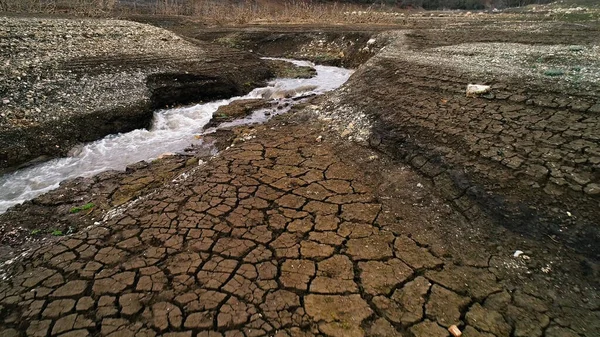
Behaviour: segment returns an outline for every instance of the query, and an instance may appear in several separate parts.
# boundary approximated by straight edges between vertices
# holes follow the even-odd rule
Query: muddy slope
[[[600,126],[600,100],[598,82],[600,71],[597,55],[599,40],[591,41],[585,29],[571,36],[571,45],[549,45],[542,37],[552,35],[552,30],[539,29],[542,33],[522,33],[520,44],[477,43],[448,46],[447,33],[435,31],[399,32],[388,34],[392,43],[382,52],[360,68],[337,98],[339,113],[332,112],[348,125],[348,133],[369,141],[371,145],[408,163],[433,180],[439,190],[470,219],[485,214],[507,228],[535,238],[555,240],[595,258],[600,258],[599,198],[600,194],[600,139],[597,131]],[[491,92],[481,97],[465,97],[467,83],[490,84]],[[493,35],[500,41],[514,35],[510,25],[506,24]],[[468,43],[467,34],[459,42]],[[520,25],[514,24],[512,29],[523,29]],[[473,43],[481,39],[474,34]]]
[[[1,266],[4,278],[0,282],[0,335],[9,336],[70,334],[88,337],[100,334],[210,336],[263,335],[288,336],[448,336],[447,327],[456,323],[467,336],[597,336],[600,331],[595,270],[559,245],[541,245],[505,230],[486,219],[468,220],[437,195],[437,188],[412,169],[327,131],[331,126],[310,117],[321,106],[310,106],[304,115],[284,115],[254,129],[241,130],[236,144],[200,165],[186,165],[181,158],[171,158],[145,166],[131,167],[127,175],[73,181],[51,194],[56,197],[68,192],[63,206],[50,196],[24,206],[20,210],[55,209],[58,218],[92,225],[66,237],[50,240],[19,257],[17,263]],[[67,205],[73,196],[92,197],[84,200],[109,200],[116,207],[103,215],[94,210],[71,214]],[[118,193],[149,184],[119,202]],[[527,257],[512,258],[515,247],[526,250]],[[105,190],[117,191],[107,198]]]
[[[247,53],[196,41],[187,41],[169,31],[138,23],[114,20],[85,20],[18,18],[0,18],[0,24],[3,35],[0,52],[4,77],[0,87],[0,171],[26,162],[40,156],[50,157],[65,154],[74,144],[95,140],[108,134],[128,131],[148,126],[153,110],[168,105],[228,97],[246,92],[259,82],[271,76],[271,72],[260,59]]]

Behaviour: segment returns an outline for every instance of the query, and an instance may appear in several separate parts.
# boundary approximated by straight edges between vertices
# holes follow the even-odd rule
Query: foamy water
[[[353,74],[351,70],[335,67],[314,65],[305,61],[285,60],[300,66],[313,66],[318,74],[311,79],[277,79],[269,83],[267,87],[256,89],[244,96],[181,108],[155,111],[152,126],[147,130],[141,129],[121,134],[111,135],[99,140],[73,149],[68,157],[56,159],[17,171],[0,177],[0,213],[4,212],[10,207],[34,198],[59,186],[60,182],[78,177],[89,177],[108,170],[124,170],[128,165],[144,160],[152,160],[164,153],[173,152],[180,152],[191,145],[203,144],[198,136],[215,130],[203,130],[217,109],[236,100],[244,99],[280,97],[284,93],[292,93],[296,96],[311,94],[322,94],[340,87]],[[287,110],[279,110],[275,108],[258,110],[248,117],[218,126],[223,127],[264,122],[271,116]],[[283,99],[293,104],[292,99]]]

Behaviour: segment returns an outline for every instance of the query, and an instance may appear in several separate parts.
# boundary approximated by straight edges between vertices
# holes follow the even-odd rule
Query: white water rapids
[[[58,187],[61,182],[78,177],[89,177],[108,170],[124,170],[128,165],[144,160],[152,160],[164,153],[173,152],[180,152],[188,146],[202,143],[198,136],[212,131],[203,129],[210,120],[213,114],[219,107],[240,99],[265,98],[281,96],[281,93],[295,93],[291,96],[314,94],[322,94],[340,87],[353,74],[351,70],[335,67],[315,65],[305,61],[285,60],[300,66],[310,66],[316,69],[318,75],[309,79],[279,79],[269,82],[268,87],[258,88],[243,96],[187,107],[155,111],[152,125],[148,130],[140,129],[121,134],[111,135],[97,141],[73,149],[68,157],[56,159],[0,176],[0,214],[5,212],[8,208],[34,198]],[[269,116],[282,112],[274,108],[270,110],[258,110],[246,118],[220,125],[216,128],[264,122]],[[290,105],[294,100],[288,99]]]

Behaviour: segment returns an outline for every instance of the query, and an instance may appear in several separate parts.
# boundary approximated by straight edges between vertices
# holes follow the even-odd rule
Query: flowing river
[[[148,130],[140,129],[121,134],[110,135],[102,139],[73,149],[69,157],[59,158],[20,170],[0,177],[0,215],[12,206],[34,198],[58,187],[61,182],[78,177],[89,177],[108,170],[124,170],[128,165],[144,160],[152,160],[164,153],[173,152],[180,152],[191,145],[201,144],[200,135],[214,131],[204,129],[211,119],[214,112],[221,106],[226,105],[236,100],[259,98],[271,98],[280,96],[284,93],[296,93],[291,96],[300,96],[312,94],[319,95],[335,89],[345,83],[352,73],[352,70],[336,67],[315,65],[305,61],[285,60],[300,66],[310,66],[316,69],[317,75],[309,79],[277,79],[270,82],[267,87],[258,88],[246,95],[187,107],[155,111],[152,125]],[[287,111],[274,108],[258,110],[248,117],[216,126],[220,128],[265,122],[270,116]],[[284,100],[291,105],[298,101],[288,98],[273,98],[277,100]]]

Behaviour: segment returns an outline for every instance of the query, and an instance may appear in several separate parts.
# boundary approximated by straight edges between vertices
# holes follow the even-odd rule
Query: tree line
[[[443,9],[459,9],[472,10],[498,8],[519,7],[534,4],[540,4],[552,2],[550,0],[375,0],[347,0],[343,2],[362,4],[376,4],[406,8],[421,8],[430,10]]]

